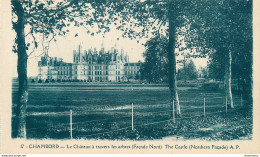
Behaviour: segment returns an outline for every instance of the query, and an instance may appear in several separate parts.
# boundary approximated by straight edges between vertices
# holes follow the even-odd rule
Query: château
[[[45,80],[52,81],[72,81],[105,82],[109,81],[114,82],[126,81],[130,79],[138,78],[139,74],[140,64],[142,63],[129,63],[129,56],[125,53],[123,49],[119,50],[113,47],[112,46],[111,50],[105,51],[103,44],[98,52],[96,48],[93,49],[83,50],[81,44],[78,46],[78,50],[73,50],[73,63],[68,63],[64,62],[62,58],[53,57],[49,57],[47,53],[41,57],[41,59],[38,63],[38,80],[47,81]]]

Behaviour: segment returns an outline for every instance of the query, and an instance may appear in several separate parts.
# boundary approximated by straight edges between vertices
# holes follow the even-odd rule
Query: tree
[[[198,77],[201,78],[208,78],[208,74],[209,76],[208,71],[208,66],[204,67],[199,67],[198,72]]]
[[[198,75],[196,67],[193,61],[191,60],[188,65],[187,68],[189,75],[189,79],[193,80],[198,78]]]
[[[127,74],[127,78],[126,76],[128,82],[131,81],[129,80],[134,78],[134,76],[130,74]]]
[[[165,33],[168,38],[169,79],[169,85],[171,98],[171,102],[174,101],[174,105],[177,110],[176,114],[180,115],[180,107],[178,101],[178,97],[176,79],[176,55],[175,48],[179,48],[181,42],[177,40],[180,33],[185,35],[184,40],[187,44],[186,49],[190,49],[191,57],[204,57],[216,53],[216,56],[222,56],[222,60],[224,60],[225,69],[225,92],[228,99],[229,107],[233,108],[233,102],[231,88],[232,56],[235,55],[233,51],[237,54],[241,53],[240,43],[246,43],[240,40],[240,39],[244,40],[250,44],[252,39],[251,26],[252,28],[252,1],[233,1],[229,0],[195,1],[183,1],[179,0],[159,1],[137,1],[126,12],[131,14],[141,24],[137,25],[143,28],[141,33],[136,33],[131,29],[125,32],[129,37],[134,36],[147,36],[146,32],[149,32],[154,35],[158,34]],[[252,78],[248,78],[250,84]],[[123,18],[128,15],[122,14]],[[248,57],[251,58],[250,51]],[[163,31],[162,28],[168,28]],[[248,49],[251,50],[252,46]],[[191,53],[197,53],[194,55]]]
[[[214,2],[211,13],[207,15],[208,19],[206,18],[209,29],[205,34],[209,45],[216,50],[212,55],[211,60],[211,65],[210,69],[214,70],[215,77],[222,78],[224,77],[225,92],[228,99],[228,103],[230,108],[234,108],[233,103],[231,85],[232,78],[237,78],[240,80],[247,80],[247,85],[251,87],[252,77],[252,1],[234,1],[224,0],[219,2],[218,1]],[[252,97],[250,90],[243,89],[249,93],[245,95],[251,95],[246,97]],[[216,13],[218,14],[218,16],[212,15]]]
[[[171,106],[174,111],[172,114],[173,118],[177,113],[177,117],[181,115],[180,107],[177,89],[176,68],[176,53],[175,49],[179,47],[182,41],[178,41],[178,36],[182,34],[183,35],[185,34],[183,28],[187,30],[189,25],[198,19],[197,15],[201,13],[196,10],[204,9],[204,1],[191,1],[173,0],[151,1],[152,0],[142,1],[136,1],[130,4],[125,14],[120,14],[121,19],[129,19],[124,21],[130,21],[131,28],[125,29],[120,26],[118,29],[124,30],[126,36],[131,37],[142,36],[147,37],[149,33],[154,35],[161,34],[166,34],[167,38],[168,38],[167,42],[167,51],[169,63],[168,66],[168,78],[170,93],[170,98]],[[132,29],[136,26],[142,28],[140,32],[136,32]],[[132,15],[130,19],[127,15],[128,14]],[[137,21],[131,21],[131,18],[135,19]],[[189,53],[195,53],[190,51]]]
[[[223,56],[217,56],[221,54],[219,53],[213,53],[211,56],[210,61],[208,65],[209,69],[209,77],[213,79],[216,79],[223,80],[225,72],[225,65],[223,61]]]
[[[115,16],[115,12],[123,9],[119,6],[126,4],[123,2],[110,1],[72,0],[66,0],[57,2],[52,0],[42,1],[37,0],[33,1],[27,0],[12,0],[11,2],[13,18],[12,16],[13,29],[16,33],[16,39],[13,48],[13,52],[17,53],[18,57],[17,68],[19,84],[16,112],[16,118],[14,127],[17,131],[17,137],[22,138],[26,138],[26,109],[28,101],[27,68],[27,61],[29,56],[33,53],[35,49],[39,47],[39,42],[37,41],[37,37],[41,36],[42,44],[45,53],[46,47],[43,42],[47,40],[48,44],[52,41],[56,41],[55,37],[58,35],[64,35],[68,33],[70,24],[72,23],[76,26],[81,26],[86,28],[88,33],[92,35],[96,33],[104,33],[110,30],[108,26],[111,22],[116,20]],[[28,37],[30,35],[32,39],[31,42]],[[85,26],[91,26],[92,30]],[[33,51],[28,52],[30,48]],[[75,37],[79,36],[75,33]]]
[[[18,73],[19,87],[17,105],[16,114],[17,122],[15,122],[19,125],[17,126],[18,132],[18,137],[26,137],[26,109],[28,100],[28,96],[27,75],[27,57],[25,39],[25,34],[24,30],[25,24],[25,14],[21,3],[22,2],[13,0],[12,3],[13,11],[17,16],[17,21],[13,26],[17,34],[17,39],[16,37],[17,45],[18,58],[17,69]]]
[[[167,38],[164,36],[156,36],[147,41],[145,45],[146,49],[143,55],[145,59],[144,63],[141,66],[141,71],[140,69],[141,77],[141,78],[146,80],[149,82],[157,83],[158,82],[165,82],[167,81],[168,71],[168,66],[167,47]]]
[[[197,79],[198,75],[198,73],[195,66],[194,62],[191,60],[190,60],[187,65],[188,66],[185,66],[180,69],[179,69],[178,73],[177,77],[178,75],[178,79],[182,79],[186,81],[187,80],[192,80]]]

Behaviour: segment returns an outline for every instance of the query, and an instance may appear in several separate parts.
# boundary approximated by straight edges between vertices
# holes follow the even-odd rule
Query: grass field
[[[70,110],[73,110],[73,138],[96,139],[119,139],[123,140],[132,139],[137,140],[156,139],[176,137],[189,139],[193,137],[217,140],[224,136],[218,137],[213,136],[220,134],[225,131],[233,130],[245,125],[247,126],[243,128],[245,133],[241,134],[239,130],[239,135],[223,138],[227,140],[234,138],[238,139],[246,136],[248,139],[252,131],[252,117],[243,114],[238,110],[241,106],[241,99],[240,95],[234,95],[234,104],[236,109],[231,110],[227,115],[225,112],[225,97],[223,91],[206,91],[196,87],[179,87],[179,96],[182,114],[181,118],[177,119],[173,127],[172,121],[169,121],[171,112],[169,104],[169,90],[167,85],[115,84],[97,84],[62,83],[58,84],[33,84],[29,85],[29,103],[27,109],[27,134],[28,138],[42,138],[61,139],[70,138]],[[134,103],[134,131],[131,130],[131,104]],[[13,84],[13,108],[16,106],[15,101],[17,97],[17,85]],[[204,97],[206,101],[206,117],[203,117],[203,101]]]

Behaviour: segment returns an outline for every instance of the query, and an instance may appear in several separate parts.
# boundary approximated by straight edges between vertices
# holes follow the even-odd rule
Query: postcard
[[[189,0],[185,1],[173,0],[127,0],[123,1],[73,0],[14,0],[6,1],[2,0],[0,4],[1,57],[1,86],[0,153],[5,154],[148,154],[260,154],[259,69],[258,55],[259,45],[259,2],[255,0],[241,0],[237,1],[223,0]]]

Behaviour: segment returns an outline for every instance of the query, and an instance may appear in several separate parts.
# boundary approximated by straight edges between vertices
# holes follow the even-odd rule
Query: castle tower
[[[129,57],[126,51],[126,63],[129,63]]]
[[[76,63],[76,58],[77,54],[76,50],[73,50],[73,63]]]
[[[102,40],[101,46],[101,50],[104,50],[104,40]]]
[[[88,61],[88,58],[87,60],[88,56],[88,51],[86,50],[84,50],[83,61],[85,63],[89,62]]]
[[[79,58],[78,62],[81,63],[83,59],[81,58],[83,57],[82,54],[82,43],[79,44],[78,57]]]
[[[81,41],[78,47],[78,52],[81,53],[83,52],[81,52],[82,50],[82,43]]]
[[[75,50],[73,50],[73,63],[81,63],[82,59],[82,55],[81,50],[82,52],[82,47],[81,42],[78,47],[78,52]]]

